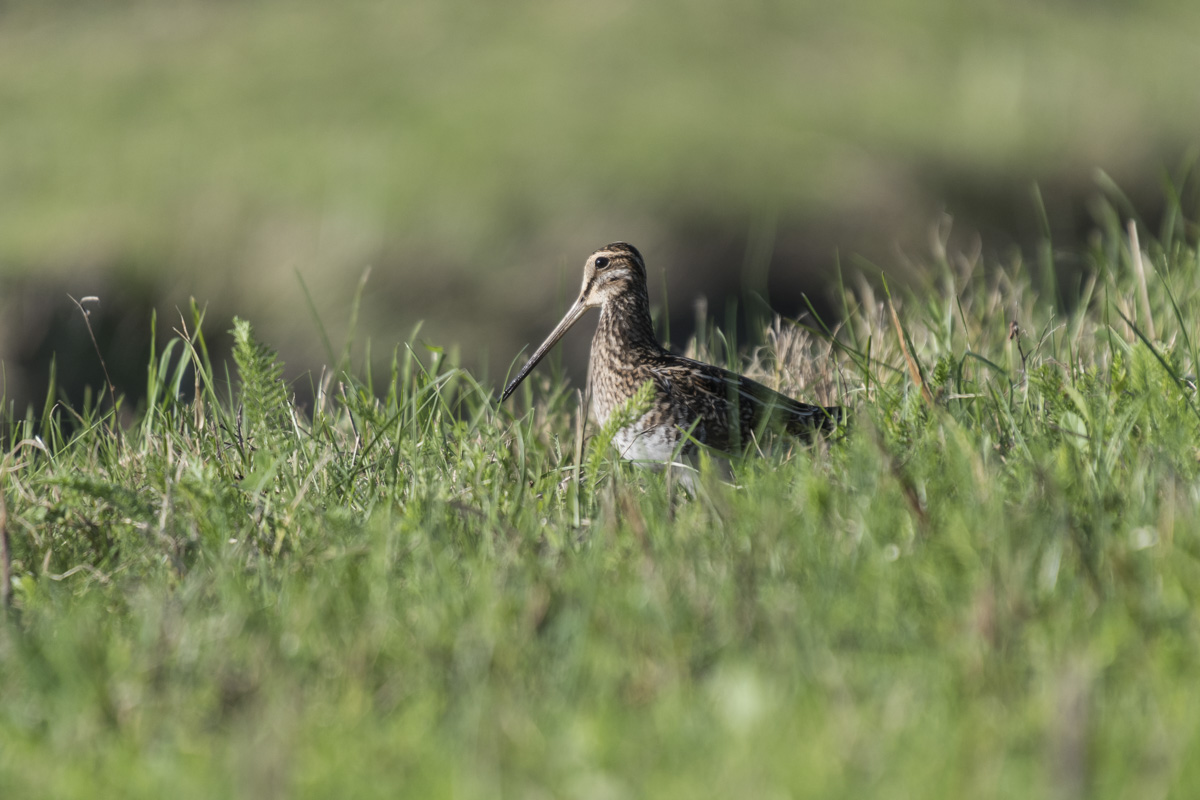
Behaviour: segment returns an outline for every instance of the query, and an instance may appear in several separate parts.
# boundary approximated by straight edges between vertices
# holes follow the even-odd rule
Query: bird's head
[[[623,242],[616,242],[598,249],[585,262],[580,294],[562,319],[504,390],[500,401],[506,400],[536,365],[588,309],[604,306],[618,296],[631,291],[645,292],[646,282],[646,271],[642,256],[634,246]]]
[[[576,303],[584,309],[603,306],[611,299],[629,290],[646,286],[646,271],[642,256],[634,246],[623,242],[615,242],[599,249],[590,256],[585,263],[580,295]]]

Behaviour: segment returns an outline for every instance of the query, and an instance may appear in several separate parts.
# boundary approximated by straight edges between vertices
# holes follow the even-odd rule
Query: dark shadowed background
[[[803,291],[822,304],[837,263],[904,273],[908,257],[928,252],[929,231],[948,212],[961,239],[1013,258],[1041,235],[1036,184],[1056,241],[1083,236],[1101,171],[1151,220],[1162,200],[1162,176],[1182,169],[1200,132],[1200,5],[1190,0],[1039,2],[935,0],[855,2],[484,2],[477,0],[362,2],[147,0],[7,0],[0,5],[0,380],[6,414],[42,402],[52,353],[63,392],[77,400],[85,384],[100,386],[99,364],[71,296],[100,296],[91,319],[115,382],[134,397],[144,385],[152,309],[165,336],[191,296],[207,307],[209,337],[219,347],[232,314],[247,317],[297,374],[329,362],[320,327],[340,349],[356,284],[370,267],[358,331],[382,361],[422,320],[421,340],[459,350],[463,363],[497,385],[522,347],[539,342],[574,295],[585,255],[612,239],[635,242],[648,260],[654,302],[669,305],[671,339],[682,344],[700,294],[719,315],[728,299],[760,295],[785,316],[801,312]],[[589,334],[569,336],[563,361],[581,367]]]

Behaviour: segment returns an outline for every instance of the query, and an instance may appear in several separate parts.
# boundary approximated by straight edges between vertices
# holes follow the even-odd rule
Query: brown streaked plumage
[[[506,387],[500,401],[506,400],[532,369],[589,308],[601,307],[601,314],[592,345],[589,365],[595,414],[602,425],[649,380],[654,385],[651,410],[613,437],[622,457],[636,461],[666,463],[678,450],[687,456],[697,448],[690,440],[680,449],[680,440],[689,435],[698,443],[729,453],[740,452],[758,432],[770,427],[781,428],[794,435],[809,436],[818,431],[833,431],[842,416],[842,409],[800,403],[737,373],[670,353],[658,343],[651,322],[644,261],[635,247],[619,241],[597,250],[586,261],[580,295],[550,335]]]

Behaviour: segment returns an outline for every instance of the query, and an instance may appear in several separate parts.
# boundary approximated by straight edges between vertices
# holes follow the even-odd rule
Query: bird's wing
[[[803,435],[819,430],[834,430],[841,415],[841,410],[798,402],[740,374],[711,365],[680,357],[670,357],[651,366],[654,378],[664,385],[680,384],[677,395],[694,415],[701,418],[709,433],[707,444],[721,448],[743,440],[751,432],[772,424],[780,424],[792,434]],[[736,414],[737,434],[729,430]]]

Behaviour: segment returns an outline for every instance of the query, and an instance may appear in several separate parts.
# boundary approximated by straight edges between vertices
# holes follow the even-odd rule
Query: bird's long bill
[[[581,296],[572,306],[559,323],[506,387],[501,398],[502,403],[514,392],[517,387],[561,338],[578,320],[587,309]]]

